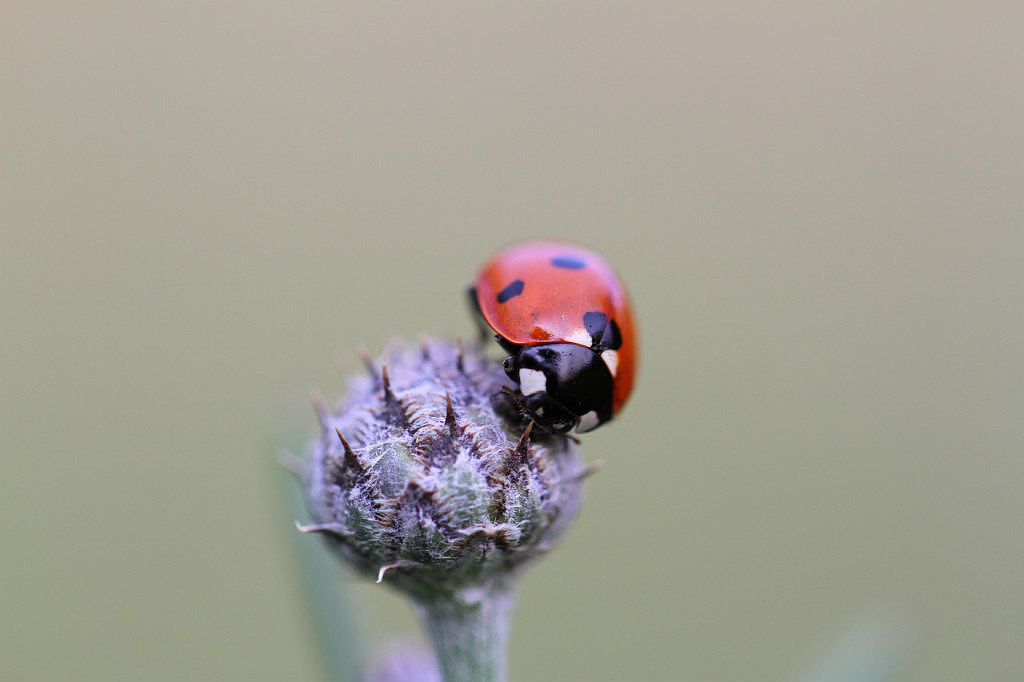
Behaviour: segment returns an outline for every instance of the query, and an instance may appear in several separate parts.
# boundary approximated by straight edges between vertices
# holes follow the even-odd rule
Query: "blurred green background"
[[[643,365],[633,401],[617,423],[585,437],[586,457],[608,463],[591,481],[581,520],[560,549],[526,575],[513,635],[514,680],[787,680],[847,621],[874,607],[900,614],[916,646],[910,680],[1024,679],[1024,98],[1019,3],[443,3],[4,3],[0,21],[2,92],[2,469],[0,473],[0,678],[7,680],[314,680],[320,672],[274,454],[280,440],[315,432],[306,389],[343,394],[334,360],[351,367],[358,342],[377,353],[390,335],[469,335],[461,291],[484,256],[508,242],[543,236],[578,241],[608,255],[631,287],[643,334]],[[405,604],[384,588],[342,576],[373,643],[417,627]]]

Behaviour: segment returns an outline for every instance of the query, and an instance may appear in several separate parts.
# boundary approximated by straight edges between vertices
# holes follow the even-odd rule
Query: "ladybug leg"
[[[511,404],[515,406],[520,417],[535,424],[536,422],[531,414],[529,409],[525,404],[517,391],[504,384],[501,388],[500,394],[505,396]],[[537,424],[542,430],[546,430],[541,425]]]
[[[507,386],[503,386],[501,391],[515,406],[522,417],[532,423],[534,427],[547,434],[564,437],[579,445],[580,440],[573,435],[566,432],[559,432],[543,422],[543,420],[539,421],[535,417],[532,410],[527,406],[520,396],[518,392]]]
[[[479,347],[485,345],[489,338],[493,337],[493,331],[485,320],[477,297],[476,289],[473,285],[466,288],[467,300],[470,311],[477,330],[477,334],[476,341]]]
[[[530,409],[522,399],[517,391],[508,386],[502,386],[501,393],[508,398],[511,403],[517,408],[520,415],[526,420],[532,423],[543,432],[550,433],[556,433],[535,419]]]
[[[506,385],[501,386],[501,393],[507,397],[520,411],[524,417],[530,417],[530,412],[520,397],[517,391]]]

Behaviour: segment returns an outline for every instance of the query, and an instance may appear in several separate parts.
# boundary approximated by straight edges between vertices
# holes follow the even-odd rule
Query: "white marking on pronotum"
[[[546,391],[546,378],[543,371],[526,368],[521,368],[519,373],[520,381],[520,389],[523,395],[527,396]]]
[[[593,342],[591,335],[583,328],[577,328],[570,334],[566,336],[565,341],[571,343],[580,345],[590,348]]]
[[[575,430],[578,433],[586,432],[595,428],[601,423],[595,411],[592,410],[581,416]]]
[[[616,375],[618,362],[618,358],[617,351],[609,349],[601,352],[601,358],[605,363],[613,377]]]

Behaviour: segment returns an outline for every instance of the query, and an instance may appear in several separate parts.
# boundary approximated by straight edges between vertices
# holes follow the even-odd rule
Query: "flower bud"
[[[498,363],[444,342],[424,341],[419,348],[395,345],[376,365],[367,361],[371,373],[351,381],[349,397],[335,411],[317,406],[323,430],[314,445],[303,476],[308,506],[315,524],[301,529],[322,534],[336,552],[366,575],[386,580],[421,600],[461,591],[511,576],[520,566],[552,547],[574,516],[580,503],[584,469],[574,441],[563,436],[539,432],[521,415]]]

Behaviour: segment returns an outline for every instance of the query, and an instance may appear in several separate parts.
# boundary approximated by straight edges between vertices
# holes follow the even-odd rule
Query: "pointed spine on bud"
[[[389,403],[393,403],[397,401],[396,397],[391,388],[390,379],[386,362],[383,362],[381,369],[381,375],[383,394],[384,400]]]
[[[343,435],[340,429],[337,426],[335,430],[343,448],[343,462],[346,469],[361,475],[366,471],[353,449]]]
[[[316,389],[312,389],[309,394],[310,400],[317,418],[322,430],[327,430],[329,423],[329,418],[328,409],[322,396]]]
[[[281,449],[275,457],[276,461],[292,475],[297,481],[302,482],[305,471],[306,463],[304,459],[297,456],[291,452],[285,449]]]
[[[529,464],[530,446],[530,440],[533,428],[532,420],[527,426],[520,438],[516,446],[508,450],[508,455],[505,460],[504,469],[503,473],[507,476],[518,471]]]
[[[367,372],[374,381],[377,386],[380,386],[381,378],[367,348],[361,344],[356,347],[356,352],[360,360],[364,366]]]
[[[461,430],[458,425],[450,394],[446,394],[446,411],[445,424],[452,440],[458,439],[461,435]]]

